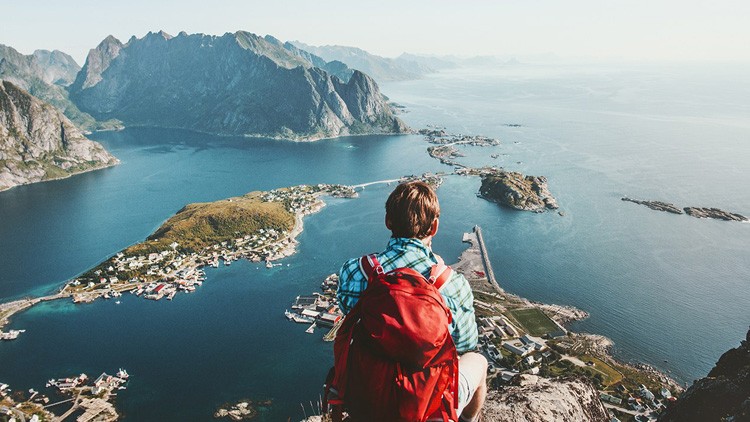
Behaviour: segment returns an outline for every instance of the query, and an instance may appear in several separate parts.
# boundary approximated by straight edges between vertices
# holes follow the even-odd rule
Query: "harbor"
[[[95,379],[91,379],[84,373],[71,377],[51,379],[46,383],[45,387],[49,393],[45,395],[32,388],[25,392],[12,391],[9,385],[0,383],[0,415],[8,415],[12,420],[29,421],[48,421],[59,422],[75,420],[77,422],[108,422],[117,420],[119,416],[112,402],[117,395],[117,391],[125,389],[130,376],[125,369],[120,368],[113,376],[104,372]],[[58,401],[52,402],[50,397],[58,397]],[[62,413],[55,413],[59,408]]]

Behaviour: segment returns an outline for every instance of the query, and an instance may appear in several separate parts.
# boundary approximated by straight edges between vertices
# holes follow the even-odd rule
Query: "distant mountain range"
[[[78,128],[56,108],[40,100],[7,80],[0,82],[0,191],[23,184],[66,177],[78,173],[114,165],[119,161],[110,154],[99,144],[85,138]],[[59,77],[52,72],[48,76],[54,78]]]
[[[91,116],[80,111],[76,105],[71,101],[65,87],[74,81],[80,69],[79,65],[68,55],[59,51],[36,50],[32,55],[23,55],[11,47],[0,45],[0,79],[9,81],[38,98],[51,104],[60,110],[80,128],[84,130],[92,130],[116,127],[116,122],[98,122]]]
[[[317,47],[297,41],[286,43],[320,58],[325,62],[337,61],[345,64],[349,67],[364,72],[377,80],[386,81],[394,81],[416,79],[439,70],[457,67],[454,62],[441,58],[409,54],[403,54],[396,58],[387,58],[375,55],[359,48],[346,46],[330,45]]]
[[[240,31],[219,36],[180,33],[176,38],[162,32],[150,33],[141,39],[133,37],[125,44],[110,36],[90,51],[85,64],[69,89],[71,99],[84,111],[101,120],[118,119],[127,125],[183,128],[217,134],[263,136],[302,140],[308,140],[352,134],[377,133],[403,133],[409,129],[393,114],[374,80],[363,73],[335,63],[329,65],[314,56],[285,45],[271,37],[263,38],[247,32]],[[341,73],[341,77],[332,75],[324,68]]]

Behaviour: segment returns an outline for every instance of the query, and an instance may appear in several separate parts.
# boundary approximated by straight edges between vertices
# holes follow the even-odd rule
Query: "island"
[[[482,197],[491,201],[519,210],[542,212],[546,209],[557,209],[558,205],[548,188],[546,176],[526,176],[518,172],[498,171],[497,172],[484,174],[479,192]]]
[[[675,214],[683,214],[683,210],[686,215],[698,218],[706,218],[717,219],[727,221],[732,221],[743,222],[748,221],[748,218],[740,214],[727,211],[717,208],[693,207],[687,207],[681,208],[671,203],[659,201],[640,200],[632,199],[628,197],[621,197],[622,201],[630,202],[645,206],[653,210],[659,211],[663,211]]]

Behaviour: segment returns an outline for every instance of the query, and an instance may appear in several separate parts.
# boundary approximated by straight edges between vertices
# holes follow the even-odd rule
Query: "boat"
[[[121,305],[121,300],[120,302],[119,300],[114,303],[119,305],[120,303]]]
[[[125,380],[129,378],[129,375],[125,369],[120,368],[117,373],[117,377]]]
[[[110,297],[109,293],[106,293],[103,295],[104,299],[110,299]]]
[[[316,323],[311,324],[309,327],[305,332],[309,334],[313,334],[316,327]]]
[[[167,297],[168,300],[172,300],[176,294],[177,293],[176,289],[175,291],[172,291]]]
[[[273,268],[273,265],[271,261],[267,260],[266,261],[266,268]]]
[[[48,387],[56,386],[56,381],[54,379],[50,379],[46,384],[46,387],[50,388]]]
[[[294,314],[289,311],[290,310],[285,310],[285,317],[290,320],[292,320],[294,315]]]

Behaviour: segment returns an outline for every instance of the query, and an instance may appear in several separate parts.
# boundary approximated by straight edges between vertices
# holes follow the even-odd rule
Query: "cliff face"
[[[130,125],[139,125],[183,128],[218,134],[264,136],[308,140],[341,135],[367,133],[401,133],[408,129],[401,121],[394,117],[374,81],[364,74],[355,73],[347,83],[314,66],[305,58],[291,53],[276,40],[271,41],[246,32],[213,36],[181,33],[176,38],[162,32],[151,33],[140,39],[133,37],[124,45],[111,36],[90,52],[86,63],[70,89],[71,95],[81,109],[101,119],[117,118]]]
[[[545,208],[554,209],[558,208],[556,201],[549,191],[546,178],[542,176],[525,176],[519,173],[502,171],[498,173],[483,175],[480,193],[484,198],[516,209],[542,212]]]
[[[516,385],[505,387],[501,390],[490,391],[482,411],[483,420],[497,422],[605,422],[610,420],[595,388],[589,383],[584,380],[552,380],[531,375],[523,375]]]
[[[38,98],[53,105],[61,111],[81,129],[95,129],[100,127],[93,117],[80,111],[69,99],[68,93],[64,87],[73,81],[80,68],[70,56],[58,51],[37,50],[31,55],[23,55],[11,47],[0,45],[0,79],[9,81]]]
[[[118,160],[107,152],[100,144],[89,140],[60,112],[50,105],[36,98],[8,81],[1,81],[0,86],[0,190],[5,190],[18,185],[59,178],[116,164]]]
[[[750,330],[739,347],[730,350],[723,354],[713,369],[709,372],[708,376],[697,381],[680,396],[677,402],[668,407],[667,411],[660,417],[659,422],[697,421],[705,422],[718,421],[750,421]]]

